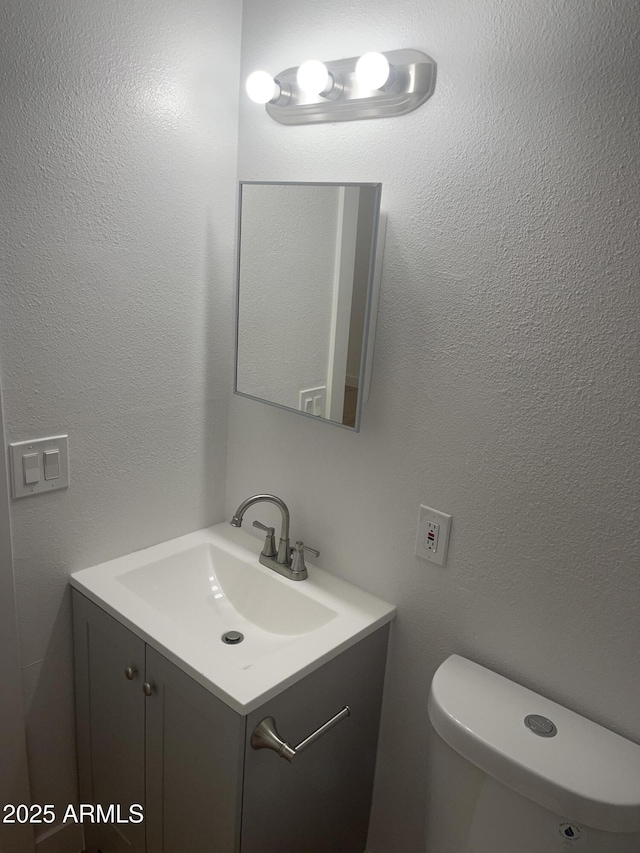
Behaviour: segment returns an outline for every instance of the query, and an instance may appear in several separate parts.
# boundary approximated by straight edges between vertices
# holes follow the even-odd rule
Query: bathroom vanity
[[[316,568],[309,567],[309,580],[295,585],[258,564],[259,540],[224,524],[79,572],[72,576],[74,619],[79,765],[81,802],[120,807],[107,823],[85,823],[86,843],[105,853],[183,853],[334,853],[361,853],[365,848],[373,780],[389,623],[395,608]],[[255,732],[261,723],[277,727],[276,748],[261,748]],[[306,749],[293,749],[338,714],[338,720]],[[242,635],[242,642],[227,644],[221,637]],[[138,823],[138,811],[130,806],[142,805],[145,819]]]

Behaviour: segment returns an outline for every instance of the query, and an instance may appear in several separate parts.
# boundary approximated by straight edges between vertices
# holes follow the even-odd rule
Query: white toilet
[[[436,734],[432,740],[426,853],[564,853],[574,849],[580,853],[640,853],[640,747],[571,711],[456,654],[442,664],[433,678],[428,705],[429,715]]]

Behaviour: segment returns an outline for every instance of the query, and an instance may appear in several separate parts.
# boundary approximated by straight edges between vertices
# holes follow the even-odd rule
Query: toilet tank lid
[[[458,655],[452,655],[440,666],[433,679],[428,702],[429,717],[438,735],[459,754],[488,774],[525,797],[576,823],[611,832],[640,832],[640,746],[540,695]],[[555,736],[537,736],[524,723],[528,715],[539,715],[552,721],[557,729]]]

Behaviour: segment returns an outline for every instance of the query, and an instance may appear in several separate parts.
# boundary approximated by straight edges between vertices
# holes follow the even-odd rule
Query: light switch
[[[24,481],[25,485],[31,485],[40,481],[39,453],[27,453],[22,456],[22,462]]]
[[[9,446],[11,466],[12,498],[21,498],[67,488],[69,481],[68,436],[64,434],[25,441],[11,442]]]
[[[51,480],[59,478],[60,474],[60,454],[58,449],[52,450],[45,450],[43,455],[44,457],[44,472],[45,480]]]

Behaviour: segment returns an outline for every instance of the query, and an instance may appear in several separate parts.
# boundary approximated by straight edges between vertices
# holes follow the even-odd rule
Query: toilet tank
[[[434,729],[430,764],[426,840],[426,853],[566,853],[573,849],[581,853],[640,853],[640,746],[537,694],[455,654],[439,667],[432,682],[427,709]]]

